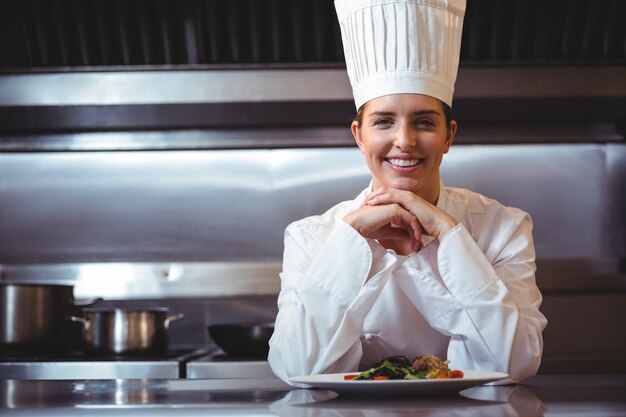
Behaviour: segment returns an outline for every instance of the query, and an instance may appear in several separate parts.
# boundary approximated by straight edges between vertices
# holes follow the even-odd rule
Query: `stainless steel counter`
[[[292,389],[277,379],[215,379],[72,381],[0,381],[0,413],[4,416],[168,416],[299,416],[307,417],[324,416],[465,416],[531,417],[544,416],[626,416],[626,375],[548,376],[533,377],[520,385],[475,387],[446,397],[409,398],[355,398],[341,397],[330,391]]]
[[[186,377],[194,379],[212,379],[247,378],[276,378],[271,369],[267,360],[260,360],[230,359],[226,357],[221,358],[219,355],[209,354],[204,356],[194,359],[186,363]]]

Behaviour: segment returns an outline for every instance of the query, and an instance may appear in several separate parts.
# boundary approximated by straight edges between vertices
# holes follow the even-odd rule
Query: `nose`
[[[393,143],[395,147],[396,147],[403,151],[408,151],[412,149],[416,146],[417,141],[415,136],[415,132],[408,126],[403,125],[397,129],[395,138]]]

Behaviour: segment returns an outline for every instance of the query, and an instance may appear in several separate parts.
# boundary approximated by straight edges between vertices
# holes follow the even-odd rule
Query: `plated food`
[[[429,394],[456,393],[469,387],[506,379],[508,375],[504,373],[474,370],[450,370],[449,362],[434,355],[421,355],[411,361],[403,356],[394,356],[385,358],[371,368],[361,373],[341,373],[306,375],[288,378],[290,382],[306,388],[318,388],[331,390],[341,395],[374,397],[379,396],[387,397],[429,395]]]
[[[464,375],[462,378],[426,379],[366,380],[345,380],[346,373],[319,374],[298,376],[289,378],[290,383],[295,384],[303,388],[314,388],[330,390],[342,395],[373,398],[378,397],[405,397],[416,398],[422,396],[433,395],[454,394],[471,387],[508,378],[507,374],[491,371],[463,370]]]
[[[385,358],[368,370],[357,374],[348,374],[344,376],[344,380],[413,380],[463,378],[463,371],[457,370],[450,370],[448,366],[449,362],[434,355],[420,355],[412,361],[403,356],[395,356]]]

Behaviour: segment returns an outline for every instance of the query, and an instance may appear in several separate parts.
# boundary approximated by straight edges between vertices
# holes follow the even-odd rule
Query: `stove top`
[[[161,379],[192,378],[201,379],[260,378],[275,378],[265,358],[235,357],[224,354],[221,350],[201,348],[194,350],[172,350],[161,356],[126,356],[92,355],[78,351],[65,354],[45,353],[20,355],[15,352],[0,352],[0,379],[61,380],[100,379]]]
[[[81,361],[85,362],[102,361],[164,361],[174,359],[183,359],[190,355],[194,357],[208,354],[209,350],[205,349],[196,350],[184,349],[172,350],[160,355],[120,355],[97,353],[89,353],[81,351],[77,351],[62,353],[53,352],[21,353],[13,351],[0,351],[0,362],[47,362],[51,361],[62,362],[74,362]]]
[[[194,358],[206,355],[211,351],[203,348],[194,350],[173,350],[162,356],[131,356],[91,355],[81,352],[73,352],[66,354],[54,354],[20,355],[5,352],[0,355],[0,379],[64,380],[75,379],[134,379],[167,378],[181,378],[186,376],[186,363]]]

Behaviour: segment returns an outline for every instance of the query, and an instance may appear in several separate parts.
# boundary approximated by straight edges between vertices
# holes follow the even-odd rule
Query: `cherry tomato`
[[[452,378],[463,378],[464,374],[461,370],[453,370],[452,373]]]
[[[344,375],[344,380],[352,380],[358,377],[358,374],[352,374],[348,375]]]
[[[446,374],[442,373],[436,376],[436,379],[448,379],[448,376]]]
[[[374,375],[373,380],[388,380],[391,379],[387,376],[375,376]]]

